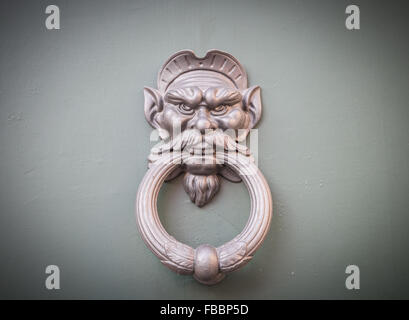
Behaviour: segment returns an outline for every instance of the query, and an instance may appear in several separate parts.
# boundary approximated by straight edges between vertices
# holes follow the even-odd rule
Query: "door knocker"
[[[181,274],[193,274],[194,278],[204,284],[215,284],[222,280],[226,274],[241,267],[251,259],[267,234],[272,216],[272,202],[270,190],[264,177],[256,165],[249,149],[245,144],[247,135],[260,119],[262,106],[259,86],[248,87],[246,72],[241,64],[230,54],[217,50],[208,51],[204,58],[199,58],[191,50],[184,50],[172,55],[165,63],[158,74],[157,89],[145,87],[144,92],[145,99],[144,110],[146,118],[150,125],[157,129],[162,140],[160,144],[152,148],[149,157],[149,167],[138,189],[136,201],[137,224],[143,240],[160,261],[172,270]],[[242,232],[230,241],[216,248],[207,244],[201,245],[195,249],[178,241],[167,233],[159,220],[156,203],[161,184],[178,176],[184,174],[183,185],[192,202],[201,207],[210,201],[218,191],[222,177],[230,181],[237,182],[243,181],[247,186],[251,201],[251,210],[249,219]]]

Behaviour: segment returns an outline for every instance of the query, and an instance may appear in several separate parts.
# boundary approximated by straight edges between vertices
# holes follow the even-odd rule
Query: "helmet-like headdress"
[[[247,75],[245,70],[241,64],[234,57],[227,53],[217,50],[209,50],[203,58],[198,58],[192,50],[184,50],[176,53],[167,60],[159,72],[157,83],[159,91],[164,92],[171,87],[184,85],[182,83],[189,83],[191,86],[196,84],[199,86],[208,83],[222,83],[237,89],[242,90],[247,88]]]

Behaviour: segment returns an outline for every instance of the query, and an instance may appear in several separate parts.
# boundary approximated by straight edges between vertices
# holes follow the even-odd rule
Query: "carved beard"
[[[238,143],[235,139],[219,130],[215,130],[203,135],[198,130],[193,129],[186,130],[169,141],[163,144],[158,147],[152,148],[149,158],[149,166],[159,160],[165,153],[189,152],[193,149],[197,149],[202,150],[212,148],[213,150],[223,150],[226,152],[233,150],[246,156],[250,157],[250,152],[247,146]],[[226,178],[234,182],[238,182],[229,168],[225,166],[220,168],[219,172],[208,174],[199,174],[186,171],[183,182],[185,190],[189,196],[192,202],[201,207],[210,201],[220,189],[220,178],[218,174],[222,174]],[[171,179],[175,178],[183,169],[180,166],[172,175]]]
[[[220,183],[220,179],[218,175],[196,175],[186,171],[183,182],[185,191],[189,196],[192,202],[196,204],[199,207],[201,207],[210,201],[215,195],[219,191]]]

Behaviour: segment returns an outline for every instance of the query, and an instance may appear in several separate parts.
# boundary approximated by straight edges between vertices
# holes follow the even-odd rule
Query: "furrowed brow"
[[[186,88],[181,88],[173,90],[168,91],[164,97],[165,101],[174,104],[178,104],[183,103],[189,106],[194,106],[198,104],[202,101],[202,97],[203,97],[201,90],[197,87],[188,87]]]
[[[225,88],[218,87],[216,88],[208,88],[204,94],[204,98],[207,104],[214,107],[220,105],[233,105],[241,101],[242,100],[242,96],[240,92],[236,90]]]

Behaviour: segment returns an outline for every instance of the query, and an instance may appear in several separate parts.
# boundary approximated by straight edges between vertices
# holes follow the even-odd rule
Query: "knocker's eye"
[[[224,105],[220,105],[216,107],[210,112],[214,115],[219,116],[225,114],[228,110],[228,106]]]
[[[179,104],[178,107],[179,111],[183,114],[188,115],[190,115],[194,113],[194,109],[184,104]]]

